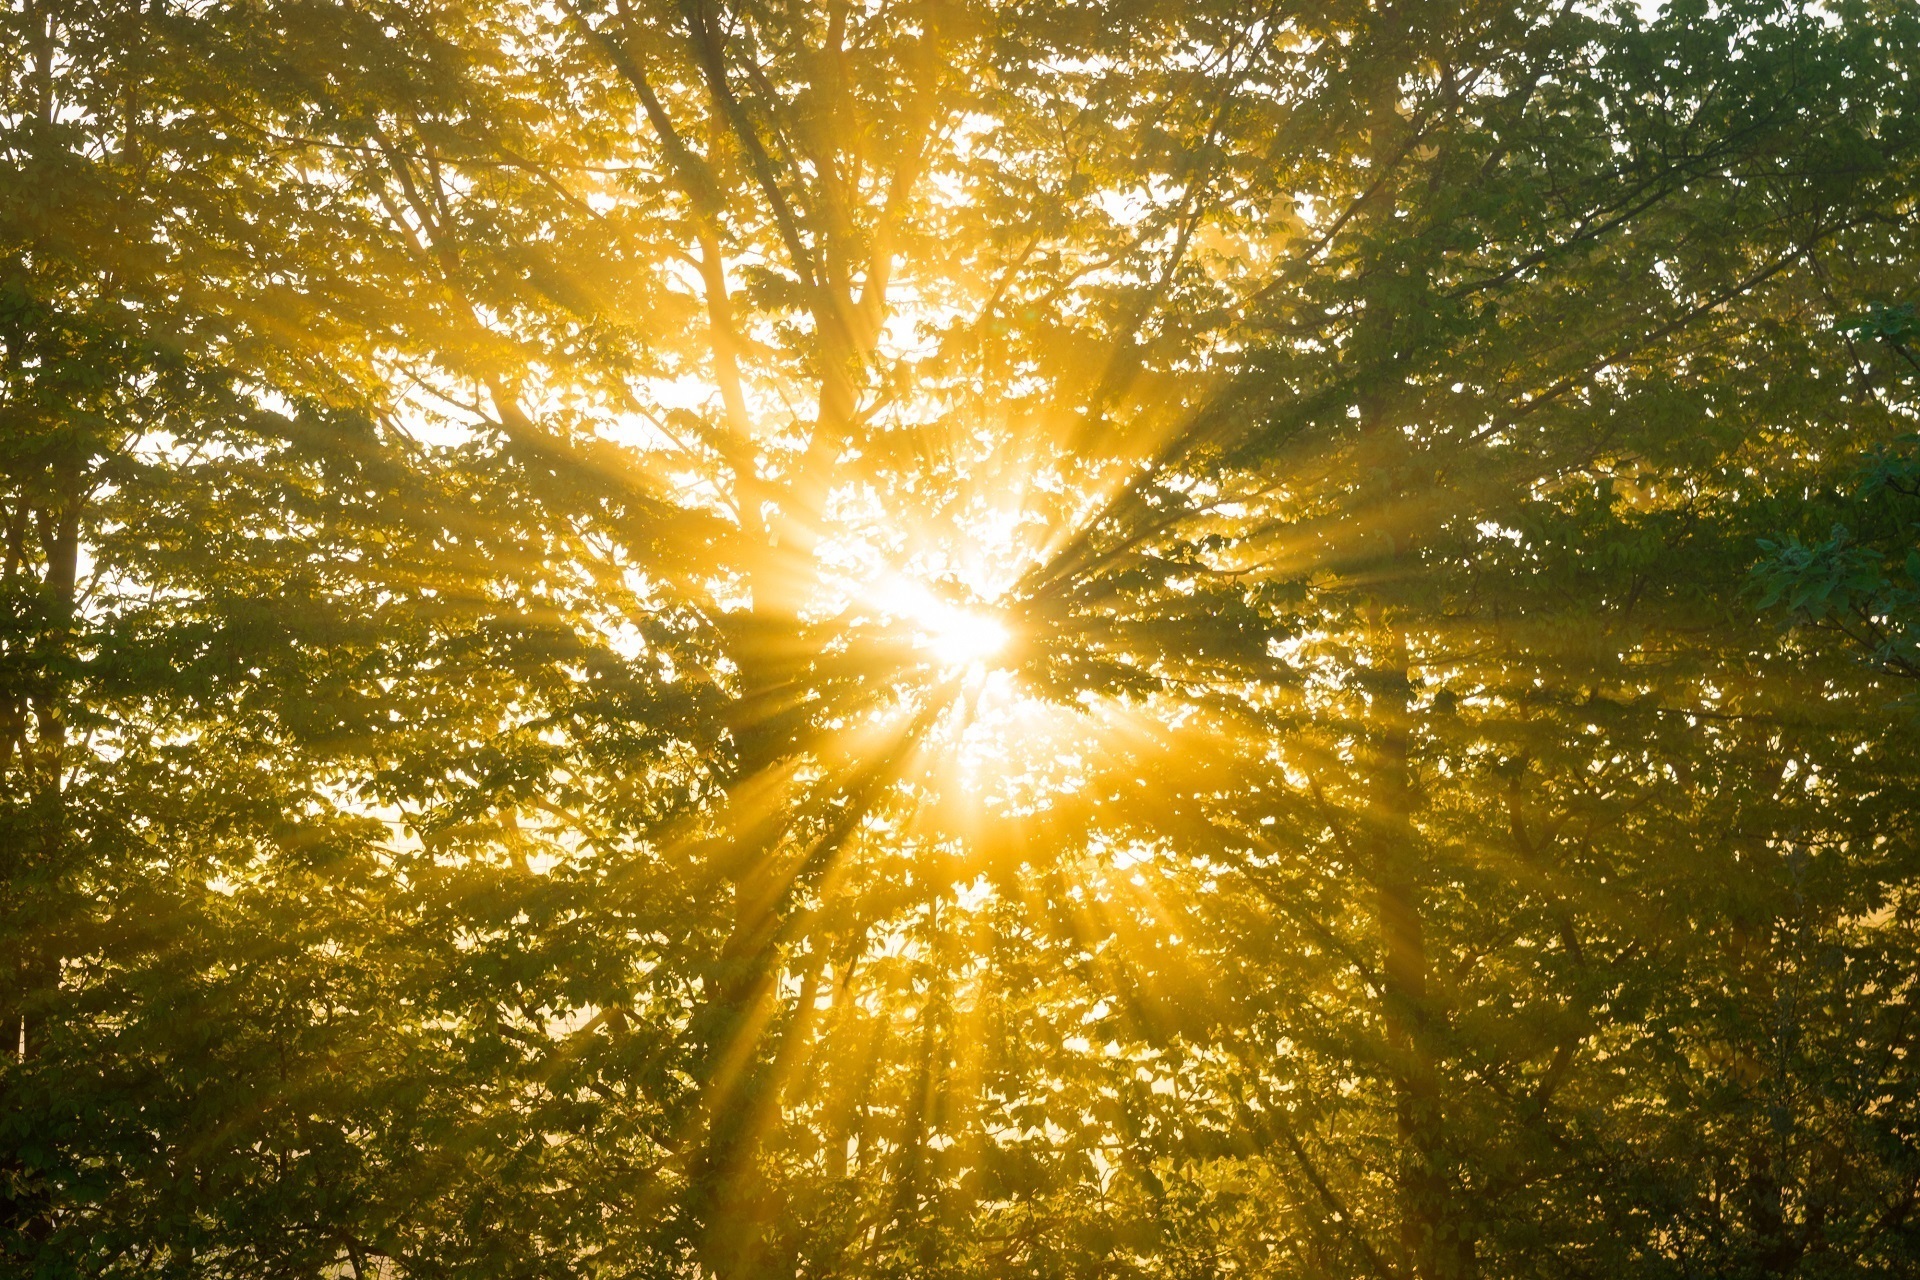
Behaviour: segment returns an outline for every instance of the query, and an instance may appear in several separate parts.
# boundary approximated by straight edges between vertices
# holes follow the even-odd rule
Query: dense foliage
[[[1602,1277],[1920,1275],[1920,825],[1920,11],[1907,0],[1674,0],[1663,7],[1467,1],[513,0],[9,0],[0,18],[0,1266],[33,1277]]]

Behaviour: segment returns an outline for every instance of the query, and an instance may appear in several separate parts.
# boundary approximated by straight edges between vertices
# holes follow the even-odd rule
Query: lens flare
[[[936,602],[935,608],[914,612],[907,620],[918,631],[917,642],[944,668],[991,668],[996,660],[1006,654],[1012,643],[1012,632],[1004,623],[989,614]]]

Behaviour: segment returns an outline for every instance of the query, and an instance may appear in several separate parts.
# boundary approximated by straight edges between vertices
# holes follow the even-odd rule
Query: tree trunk
[[[1425,1280],[1461,1280],[1476,1274],[1475,1244],[1450,1181],[1444,1113],[1436,1080],[1439,1016],[1430,993],[1431,968],[1422,909],[1424,860],[1413,816],[1416,799],[1408,757],[1412,713],[1407,638],[1377,601],[1368,607],[1373,701],[1368,765],[1368,828],[1376,920],[1381,939],[1384,1016],[1389,1064],[1393,1075],[1399,1154],[1396,1169],[1401,1269]]]

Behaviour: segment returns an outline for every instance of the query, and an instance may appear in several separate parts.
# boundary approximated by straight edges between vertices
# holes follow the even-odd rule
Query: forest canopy
[[[1920,1276],[1920,349],[1920,9],[1909,0],[824,0],[6,0],[0,33],[0,1271],[24,1277],[1298,1278]]]

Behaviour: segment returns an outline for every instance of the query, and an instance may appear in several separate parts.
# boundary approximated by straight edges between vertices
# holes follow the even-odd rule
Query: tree
[[[1811,1275],[1912,1269],[1913,719],[1897,707],[1905,507],[1809,544],[1829,506],[1905,498],[1902,308],[1913,294],[1916,18],[1895,4],[1591,10],[1542,5],[785,4],[16,7],[7,117],[7,895],[10,1259],[59,1274]]]

